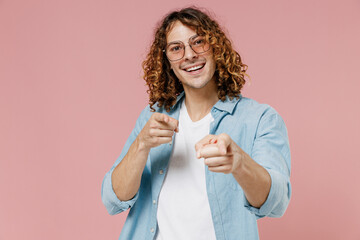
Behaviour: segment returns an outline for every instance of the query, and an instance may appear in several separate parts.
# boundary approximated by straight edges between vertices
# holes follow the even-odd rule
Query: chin
[[[191,81],[183,82],[183,86],[186,86],[193,89],[201,89],[205,87],[209,84],[211,80],[205,81],[207,80],[202,80],[198,81],[195,80]]]

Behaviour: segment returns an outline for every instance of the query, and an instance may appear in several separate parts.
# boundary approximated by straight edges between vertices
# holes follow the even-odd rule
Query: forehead
[[[167,40],[167,43],[175,41],[180,41],[187,42],[188,39],[193,36],[197,34],[195,30],[183,24],[179,21],[174,22],[171,27],[166,36]]]

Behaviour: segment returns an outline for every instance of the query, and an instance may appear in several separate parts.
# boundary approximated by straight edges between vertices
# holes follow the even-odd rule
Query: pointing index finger
[[[214,135],[209,134],[209,135],[206,136],[199,141],[195,144],[195,150],[197,151],[203,147],[203,146],[214,143],[214,142],[216,138]]]
[[[175,119],[165,114],[157,113],[158,114],[154,115],[154,119],[158,122],[164,123],[169,126],[170,126],[171,129],[177,132],[178,132],[178,120]]]

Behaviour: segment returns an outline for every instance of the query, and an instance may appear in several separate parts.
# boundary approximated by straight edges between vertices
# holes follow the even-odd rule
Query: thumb
[[[217,143],[219,150],[219,151],[222,155],[226,155],[227,154],[227,150],[229,145],[230,144],[223,139],[218,139]]]

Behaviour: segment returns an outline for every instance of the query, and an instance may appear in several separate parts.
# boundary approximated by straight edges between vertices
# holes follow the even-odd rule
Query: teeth
[[[184,69],[188,72],[192,71],[197,70],[203,67],[203,65],[197,65],[199,66],[195,66],[187,69]]]

